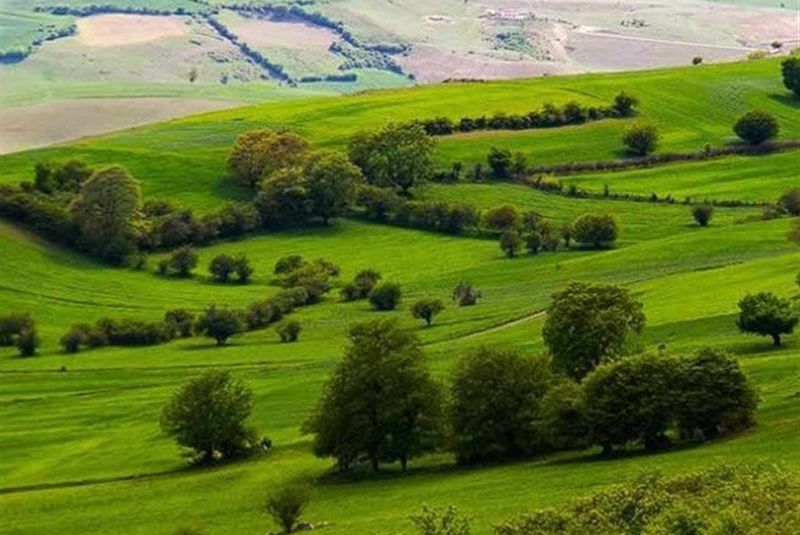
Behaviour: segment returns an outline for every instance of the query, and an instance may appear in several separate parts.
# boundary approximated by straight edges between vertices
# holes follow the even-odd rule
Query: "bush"
[[[281,341],[285,343],[296,342],[302,329],[300,322],[296,320],[287,320],[278,325],[277,332]]]
[[[402,291],[399,285],[394,283],[382,283],[374,287],[369,294],[369,302],[375,310],[382,311],[387,311],[394,310],[400,303],[402,295]]]
[[[692,215],[694,219],[700,226],[705,227],[708,225],[713,215],[714,209],[712,205],[703,203],[692,207]]]
[[[412,316],[417,319],[421,319],[425,321],[427,326],[431,325],[435,316],[445,309],[445,304],[439,299],[432,299],[422,299],[414,303],[412,307]]]
[[[630,343],[631,336],[640,333],[644,329],[645,317],[642,311],[642,304],[634,300],[626,289],[612,285],[580,283],[574,282],[552,295],[552,302],[547,315],[542,333],[543,338],[553,357],[555,366],[572,377],[579,379],[603,361],[621,355]]]
[[[342,288],[341,294],[344,301],[353,301],[367,298],[370,292],[381,278],[381,274],[375,270],[367,269],[359,272],[351,283]]]
[[[800,188],[794,188],[782,194],[778,202],[778,203],[786,212],[793,216],[797,216],[800,215]]]
[[[302,287],[294,287],[284,289],[277,293],[274,298],[276,302],[280,305],[281,309],[284,313],[288,313],[297,307],[301,307],[307,304],[309,299],[308,291]]]
[[[237,278],[237,281],[241,284],[246,284],[250,282],[254,270],[250,262],[245,255],[240,255],[233,258],[233,271]]]
[[[65,353],[76,353],[80,351],[80,347],[88,344],[89,339],[88,334],[86,329],[80,326],[74,326],[60,339],[60,343]]]
[[[215,339],[217,345],[220,346],[224,345],[229,337],[244,331],[244,325],[241,312],[225,308],[218,308],[214,305],[210,305],[204,312],[197,322],[196,327],[197,332]]]
[[[502,232],[499,239],[500,248],[509,258],[513,258],[521,247],[522,247],[523,243],[518,232],[514,229],[509,229]]]
[[[515,206],[508,204],[496,207],[489,210],[484,214],[483,221],[486,228],[495,231],[500,232],[518,227],[521,222],[521,215]]]
[[[188,246],[183,246],[176,250],[167,258],[160,261],[158,266],[159,271],[162,275],[173,274],[179,277],[190,277],[192,272],[198,263],[198,255],[194,249]]]
[[[123,319],[101,318],[87,334],[88,338],[88,344],[94,347],[102,345],[129,346],[139,346],[154,345],[166,342],[172,338],[172,330],[163,322],[148,322],[136,319]]]
[[[469,519],[461,515],[452,505],[443,510],[436,510],[423,505],[420,513],[411,516],[410,518],[417,528],[420,535],[470,535],[471,531]]]
[[[496,460],[530,455],[543,449],[544,444],[535,424],[540,415],[539,410],[541,401],[553,379],[548,360],[526,358],[512,351],[483,348],[460,360],[453,374],[451,392],[451,422],[456,458],[462,463]]]
[[[800,98],[800,55],[794,53],[783,61],[781,65],[782,77],[785,87],[791,91],[795,97]]]
[[[599,248],[611,246],[616,241],[618,234],[618,227],[616,219],[612,216],[607,214],[598,215],[594,214],[585,214],[574,221],[572,225],[575,240],[580,243],[584,244],[588,244],[595,248]]]
[[[278,274],[287,274],[297,269],[306,263],[302,257],[298,255],[290,255],[279,259],[276,263],[274,268],[273,273]]]
[[[233,377],[230,372],[211,370],[181,386],[163,410],[161,417],[161,426],[164,432],[174,437],[178,444],[192,450],[198,461],[210,461],[218,455],[227,458],[243,453],[251,447],[254,440],[254,432],[245,425],[253,406],[253,395],[251,389],[243,382]]]
[[[675,405],[675,413],[678,431],[683,438],[691,439],[699,435],[706,441],[751,427],[755,421],[755,413],[758,403],[758,395],[741,369],[736,359],[722,352],[706,348],[689,358],[680,361],[678,378],[674,388],[677,399]]]
[[[216,282],[224,283],[228,281],[234,269],[234,260],[231,256],[224,254],[220,254],[213,258],[209,265],[209,272],[211,273],[212,279]]]
[[[649,449],[658,448],[667,442],[666,434],[676,400],[672,385],[676,377],[673,360],[665,357],[643,355],[602,364],[586,376],[583,382],[583,389],[587,419],[589,423],[592,443],[601,445],[605,453],[609,453],[614,446],[622,446],[630,442],[639,442]]]
[[[34,330],[34,323],[30,313],[12,313],[0,317],[0,346],[8,346],[15,345],[16,337],[24,331]]]
[[[657,147],[660,136],[655,125],[641,122],[637,122],[626,129],[623,135],[623,142],[632,154],[642,157],[654,152]]]
[[[179,308],[165,312],[165,322],[174,335],[172,336],[190,337],[193,331],[194,317],[193,313],[183,308]]]
[[[282,280],[281,284],[286,288],[303,287],[307,294],[307,299],[306,304],[316,303],[322,299],[323,295],[330,291],[332,287],[331,278],[331,267],[317,262],[313,262],[305,264],[291,272]]]
[[[292,533],[297,525],[310,499],[311,495],[310,489],[305,486],[293,485],[291,486],[283,486],[266,500],[265,507],[266,511],[281,528],[284,533]]]
[[[656,473],[644,474],[627,483],[602,490],[560,509],[548,508],[504,522],[494,528],[497,535],[580,535],[591,534],[638,535],[646,534],[703,535],[728,533],[776,535],[800,532],[800,506],[797,499],[800,488],[796,474],[771,465],[737,465],[716,466],[699,471],[666,478]]]
[[[502,179],[509,178],[511,173],[512,161],[512,153],[507,149],[499,149],[495,147],[492,147],[487,158],[487,162],[495,178]]]
[[[245,317],[247,326],[250,330],[260,329],[278,321],[282,318],[284,314],[289,312],[293,306],[288,307],[288,311],[286,305],[283,305],[279,299],[275,298],[271,298],[251,303],[245,313]]]
[[[752,295],[746,295],[738,304],[740,311],[737,321],[737,325],[740,331],[765,336],[771,336],[776,347],[781,345],[781,334],[791,334],[798,322],[798,314],[789,300],[782,299],[771,293],[762,292]]]
[[[733,129],[737,136],[745,142],[752,145],[757,145],[762,143],[777,136],[779,129],[779,124],[776,118],[768,112],[760,110],[752,110],[740,117],[734,125]]]
[[[614,104],[612,108],[617,115],[623,117],[627,117],[633,115],[635,111],[635,107],[639,105],[639,99],[624,92],[620,92],[614,99]]]
[[[35,328],[28,328],[21,331],[17,336],[15,343],[21,357],[26,357],[34,356],[40,343],[40,340],[36,331]]]
[[[452,295],[454,301],[460,306],[474,306],[482,296],[481,292],[475,289],[471,283],[466,281],[461,281],[454,289]]]
[[[548,390],[541,402],[540,409],[539,432],[543,440],[550,448],[559,449],[581,449],[589,446],[589,422],[586,415],[586,409],[582,391],[578,383],[568,380],[562,380]]]

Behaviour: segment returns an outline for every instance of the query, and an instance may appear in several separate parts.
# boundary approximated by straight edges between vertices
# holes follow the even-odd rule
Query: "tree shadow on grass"
[[[768,95],[769,98],[784,105],[797,109],[800,109],[800,100],[787,91],[787,93],[780,93],[782,94],[775,93]]]

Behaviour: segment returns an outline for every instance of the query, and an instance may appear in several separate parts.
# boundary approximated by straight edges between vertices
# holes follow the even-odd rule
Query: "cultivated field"
[[[773,348],[770,341],[736,330],[737,301],[746,293],[769,291],[798,304],[797,276],[800,252],[786,237],[791,218],[763,219],[763,206],[716,207],[710,227],[697,226],[682,198],[768,203],[799,183],[800,153],[796,149],[763,156],[735,156],[635,170],[557,177],[597,195],[583,200],[500,180],[428,185],[413,193],[417,199],[462,202],[484,210],[507,202],[540,213],[558,225],[587,212],[616,215],[622,229],[616,247],[606,250],[570,249],[506,259],[494,238],[449,235],[341,218],[328,225],[254,234],[200,248],[197,274],[187,280],[158,276],[153,268],[169,251],[152,254],[146,270],[110,267],[46,241],[11,221],[0,221],[0,301],[2,312],[31,311],[43,340],[38,356],[19,359],[14,348],[0,348],[0,531],[5,534],[171,534],[181,526],[195,526],[207,534],[264,533],[272,529],[262,510],[265,495],[281,483],[307,481],[314,487],[305,519],[328,523],[322,534],[415,534],[408,517],[423,505],[455,505],[474,519],[474,534],[489,535],[496,523],[520,513],[565,502],[654,468],[669,474],[688,472],[719,461],[776,463],[795,474],[800,468],[800,406],[798,402],[800,336],[786,336],[783,348]],[[540,334],[552,293],[575,280],[623,284],[643,303],[648,325],[638,341],[647,350],[682,355],[709,344],[733,352],[762,395],[755,428],[732,438],[645,455],[633,453],[603,460],[596,449],[544,455],[529,460],[467,468],[454,466],[450,454],[433,454],[412,462],[407,475],[390,466],[380,475],[337,476],[330,461],[313,457],[309,436],[300,432],[346,342],[346,327],[359,320],[394,317],[419,334],[435,376],[446,382],[457,359],[477,346],[495,345],[537,355],[546,351]],[[123,164],[141,183],[144,200],[163,199],[201,214],[216,211],[224,201],[249,199],[252,193],[232,185],[224,162],[238,133],[264,127],[296,131],[318,146],[343,150],[351,134],[402,119],[526,112],[549,101],[560,106],[570,100],[604,106],[622,89],[641,99],[641,117],[655,122],[663,135],[659,152],[694,151],[731,144],[733,121],[749,108],[765,108],[779,119],[782,141],[800,138],[800,108],[781,85],[779,62],[770,59],[699,67],[471,84],[452,84],[273,103],[208,113],[53,147],[2,156],[0,180],[5,185],[32,180],[34,163],[78,158],[94,165]],[[395,312],[375,312],[363,301],[340,303],[336,289],[320,303],[294,312],[305,328],[298,343],[280,344],[273,328],[235,336],[226,348],[198,336],[149,347],[107,347],[66,355],[57,341],[73,323],[107,317],[160,320],[166,310],[182,306],[198,312],[211,302],[240,307],[278,292],[271,269],[279,258],[292,254],[327,259],[341,265],[340,281],[349,281],[361,269],[372,268],[403,287],[403,303]],[[209,369],[227,369],[248,382],[255,392],[254,425],[275,442],[267,455],[210,468],[191,468],[158,426],[158,412],[179,385]],[[438,167],[483,162],[491,146],[524,151],[532,165],[622,159],[620,136],[629,119],[609,119],[578,126],[522,131],[477,132],[443,137],[436,153]],[[249,285],[219,285],[207,280],[206,265],[217,253],[246,254],[256,269]],[[427,296],[443,298],[449,305],[429,329],[410,317],[410,303]],[[459,308],[449,301],[451,289],[467,279],[484,293],[478,306]],[[599,195],[607,184],[613,193],[672,195],[678,203],[616,200]]]

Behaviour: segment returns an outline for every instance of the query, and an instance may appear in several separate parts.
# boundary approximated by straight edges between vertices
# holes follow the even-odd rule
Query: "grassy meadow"
[[[475,534],[489,535],[493,524],[516,514],[567,501],[652,469],[678,474],[721,462],[767,461],[800,471],[800,335],[787,336],[783,348],[774,349],[769,340],[737,332],[737,301],[748,292],[771,291],[798,304],[799,249],[786,239],[789,218],[762,220],[760,207],[717,208],[709,228],[695,225],[687,205],[601,199],[574,199],[500,181],[430,185],[414,193],[422,199],[464,202],[484,209],[504,203],[538,211],[559,225],[587,212],[614,213],[622,227],[617,247],[607,250],[562,249],[555,253],[506,259],[493,239],[444,235],[339,218],[330,225],[252,235],[202,248],[196,276],[185,281],[159,276],[152,271],[160,256],[152,255],[148,270],[116,269],[46,242],[9,221],[0,221],[0,310],[32,312],[43,340],[39,356],[23,359],[11,348],[0,348],[0,529],[3,534],[170,534],[180,526],[195,526],[211,535],[261,533],[274,529],[261,508],[265,497],[279,483],[301,480],[313,482],[313,498],[305,516],[330,535],[415,533],[408,517],[423,505],[454,505],[474,519]],[[762,395],[755,428],[743,434],[703,445],[601,460],[597,450],[552,454],[522,462],[461,468],[445,453],[412,461],[408,475],[388,467],[381,475],[335,476],[330,461],[315,458],[299,428],[315,404],[322,385],[342,353],[350,323],[377,317],[396,317],[418,332],[436,377],[446,382],[457,359],[480,344],[513,347],[530,354],[544,353],[541,330],[551,293],[573,280],[609,282],[626,286],[643,302],[648,325],[638,342],[644,350],[683,354],[709,344],[734,352]],[[225,200],[247,198],[248,193],[229,185],[223,161],[237,132],[262,127],[294,129],[320,146],[343,149],[350,134],[395,120],[526,111],[548,101],[606,104],[622,89],[641,98],[641,116],[660,125],[663,151],[696,150],[732,142],[732,121],[751,106],[768,109],[780,119],[783,139],[798,139],[800,110],[781,87],[778,62],[769,60],[628,74],[591,75],[478,84],[456,84],[273,103],[196,116],[0,158],[2,183],[30,180],[34,162],[75,157],[94,164],[122,163],[141,181],[144,198],[163,198],[199,212],[216,210]],[[183,306],[198,312],[210,302],[240,307],[278,292],[271,270],[277,259],[290,254],[329,259],[342,267],[341,284],[362,269],[373,268],[403,287],[403,303],[396,312],[372,312],[366,302],[340,303],[337,288],[321,303],[294,312],[304,329],[297,344],[280,344],[273,328],[234,337],[226,348],[198,336],[152,347],[108,347],[66,356],[57,341],[71,324],[106,316],[160,320],[167,309]],[[180,384],[210,368],[227,368],[250,384],[256,395],[252,423],[276,445],[269,454],[215,468],[193,470],[157,425],[160,409]],[[564,177],[564,181],[598,193],[608,183],[613,191],[723,200],[772,201],[798,183],[798,151],[759,157],[732,157],[631,171]],[[534,164],[619,158],[622,119],[537,131],[479,133],[442,138],[437,155],[441,163],[482,161],[493,144],[525,151]],[[251,285],[219,285],[208,281],[206,268],[212,256],[245,253],[256,268]],[[449,306],[429,329],[410,317],[410,303],[427,295],[446,299]],[[458,308],[448,300],[453,286],[468,279],[484,294],[477,307]]]

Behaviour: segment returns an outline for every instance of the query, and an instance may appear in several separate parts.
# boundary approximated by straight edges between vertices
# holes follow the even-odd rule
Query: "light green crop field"
[[[44,241],[9,221],[0,222],[0,312],[31,311],[43,337],[39,356],[23,359],[11,348],[0,348],[0,529],[3,534],[170,534],[180,526],[195,526],[211,535],[261,533],[273,530],[261,507],[267,494],[281,482],[311,481],[314,493],[305,517],[331,535],[415,533],[408,517],[423,505],[454,505],[474,519],[475,534],[489,535],[494,523],[535,508],[559,504],[652,469],[678,474],[717,462],[767,461],[800,471],[800,336],[794,333],[776,350],[769,340],[740,333],[734,324],[738,300],[748,292],[771,291],[798,304],[799,250],[786,239],[790,219],[762,220],[758,207],[716,208],[710,227],[696,226],[686,205],[567,197],[493,180],[485,183],[431,184],[414,193],[420,199],[459,201],[483,208],[505,203],[540,212],[558,225],[587,212],[612,213],[621,222],[620,240],[612,250],[572,249],[505,259],[495,240],[439,234],[342,219],[325,226],[258,234],[201,248],[198,273],[188,281],[159,277],[152,269],[161,255],[153,255],[147,271],[111,268]],[[345,345],[347,327],[358,320],[394,316],[419,333],[435,376],[445,382],[457,358],[480,345],[511,346],[531,355],[545,352],[540,333],[551,293],[573,280],[602,281],[626,286],[643,302],[648,321],[640,342],[644,349],[681,355],[709,344],[735,353],[762,396],[755,428],[741,435],[703,445],[601,460],[596,450],[552,454],[522,462],[466,468],[456,467],[449,455],[437,454],[412,462],[408,475],[388,467],[382,475],[343,479],[332,474],[332,462],[315,458],[300,428]],[[161,197],[202,212],[216,210],[223,201],[249,195],[228,185],[224,167],[226,152],[238,132],[257,127],[292,128],[320,145],[342,149],[351,133],[393,120],[525,110],[547,101],[606,103],[622,88],[642,98],[642,115],[658,123],[664,135],[662,150],[693,150],[729,142],[732,120],[751,106],[765,107],[780,117],[783,139],[795,139],[800,123],[797,104],[785,97],[774,60],[684,69],[479,84],[447,85],[269,104],[201,115],[0,159],[3,183],[30,180],[34,161],[78,157],[96,164],[121,163],[141,180],[145,198]],[[397,312],[373,313],[365,302],[339,303],[336,289],[321,303],[294,312],[305,328],[296,344],[280,344],[273,328],[234,337],[227,348],[197,337],[144,348],[103,348],[65,356],[57,341],[71,324],[109,316],[159,320],[167,309],[182,306],[198,311],[211,302],[239,307],[277,292],[271,269],[278,258],[291,254],[328,259],[342,266],[341,285],[361,269],[373,268],[403,287],[404,299]],[[214,468],[191,470],[173,442],[159,431],[158,412],[178,385],[210,368],[227,368],[252,385],[256,399],[252,423],[276,445],[270,454]],[[607,182],[613,191],[768,202],[798,183],[797,150],[760,157],[733,157],[633,171],[564,177],[589,191],[600,191]],[[490,146],[501,142],[526,151],[537,163],[618,157],[621,120],[540,131],[457,136],[441,141],[440,162],[483,160]],[[459,308],[451,303],[430,329],[410,318],[410,304],[431,295],[448,300],[454,284],[469,279],[484,295],[476,307]],[[218,285],[207,280],[206,265],[218,253],[245,253],[256,268],[250,285]]]

